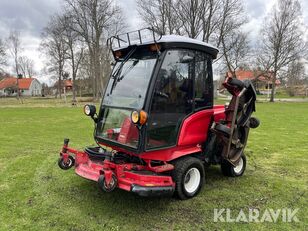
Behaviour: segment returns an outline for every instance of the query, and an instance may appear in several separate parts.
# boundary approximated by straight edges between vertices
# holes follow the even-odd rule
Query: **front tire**
[[[200,191],[204,183],[204,174],[205,176],[203,163],[198,159],[193,157],[185,157],[174,161],[174,163],[175,169],[173,170],[172,175],[174,181],[176,185],[175,186],[175,195],[179,198],[183,200],[191,198],[197,195]]]
[[[73,165],[74,167],[75,161],[75,160],[73,156],[69,156],[67,161],[66,163],[62,157],[61,156],[58,160],[58,165],[61,169],[66,170],[70,169]]]
[[[246,156],[243,154],[242,154],[238,163],[236,166],[233,166],[229,161],[225,160],[221,163],[221,170],[223,174],[223,175],[233,177],[237,177],[242,176],[245,171],[246,167]]]

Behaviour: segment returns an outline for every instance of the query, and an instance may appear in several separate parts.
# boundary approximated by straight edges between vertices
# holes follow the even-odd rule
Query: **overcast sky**
[[[38,49],[40,42],[40,37],[42,30],[49,20],[49,16],[61,10],[63,6],[61,0],[0,0],[0,38],[5,39],[11,30],[17,30],[21,32],[22,46],[24,47],[23,54],[34,60],[35,60],[35,68],[38,73],[43,68],[44,64],[43,58]],[[250,37],[255,40],[257,39],[260,27],[266,14],[272,7],[276,0],[244,0],[246,11],[249,18],[249,23],[245,25],[245,29],[250,32]],[[126,18],[130,28],[128,29],[132,30],[140,28],[141,24],[137,13],[135,0],[117,0],[118,4],[122,7]],[[308,0],[301,0],[302,10],[305,23],[308,25]]]

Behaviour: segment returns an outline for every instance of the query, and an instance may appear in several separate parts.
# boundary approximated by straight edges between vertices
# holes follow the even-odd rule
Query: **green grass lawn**
[[[6,107],[0,99],[0,160],[0,230],[165,230],[308,230],[307,210],[308,160],[308,103],[257,103],[257,114],[261,121],[261,127],[251,131],[246,153],[248,164],[245,174],[238,179],[223,177],[218,166],[213,166],[206,170],[206,185],[198,196],[190,200],[182,201],[171,198],[142,198],[130,193],[120,190],[108,194],[100,191],[95,183],[78,177],[73,170],[63,171],[57,165],[58,154],[65,136],[71,139],[70,145],[80,149],[94,143],[92,135],[93,127],[91,120],[83,115],[81,107],[43,107],[19,106],[15,108]],[[297,216],[300,222],[285,223],[280,220],[276,223],[226,223],[213,221],[214,208],[230,208],[235,215],[242,209],[247,212],[249,208],[258,208],[262,214],[265,209],[300,208]]]

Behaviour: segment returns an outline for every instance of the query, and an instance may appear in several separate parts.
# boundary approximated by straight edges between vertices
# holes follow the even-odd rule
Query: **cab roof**
[[[121,50],[129,48],[131,46],[142,46],[154,44],[161,44],[163,49],[182,48],[197,50],[199,50],[207,53],[211,55],[214,60],[216,58],[219,51],[218,48],[215,47],[209,44],[199,40],[177,35],[163,35],[158,39],[154,40],[152,39],[148,39],[148,40],[144,39],[141,44],[138,39],[136,40],[130,41],[130,44],[115,48],[113,48],[113,51]]]

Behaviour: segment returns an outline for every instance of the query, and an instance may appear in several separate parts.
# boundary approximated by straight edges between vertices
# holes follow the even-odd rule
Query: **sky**
[[[39,48],[42,30],[48,22],[50,16],[62,10],[63,5],[61,0],[0,0],[0,38],[5,39],[13,29],[20,31],[23,50],[21,54],[27,56],[35,61],[35,69],[38,74],[38,78],[45,82],[48,80],[40,72],[44,65],[44,56],[40,53]],[[247,15],[250,21],[245,25],[244,29],[249,32],[251,40],[256,40],[260,29],[266,15],[271,9],[274,4],[277,0],[243,0]],[[122,7],[125,18],[130,30],[134,30],[142,27],[142,23],[138,17],[135,0],[116,0],[118,4]],[[306,25],[308,25],[308,0],[300,0],[302,7],[303,17]],[[11,71],[9,67],[7,71]]]

